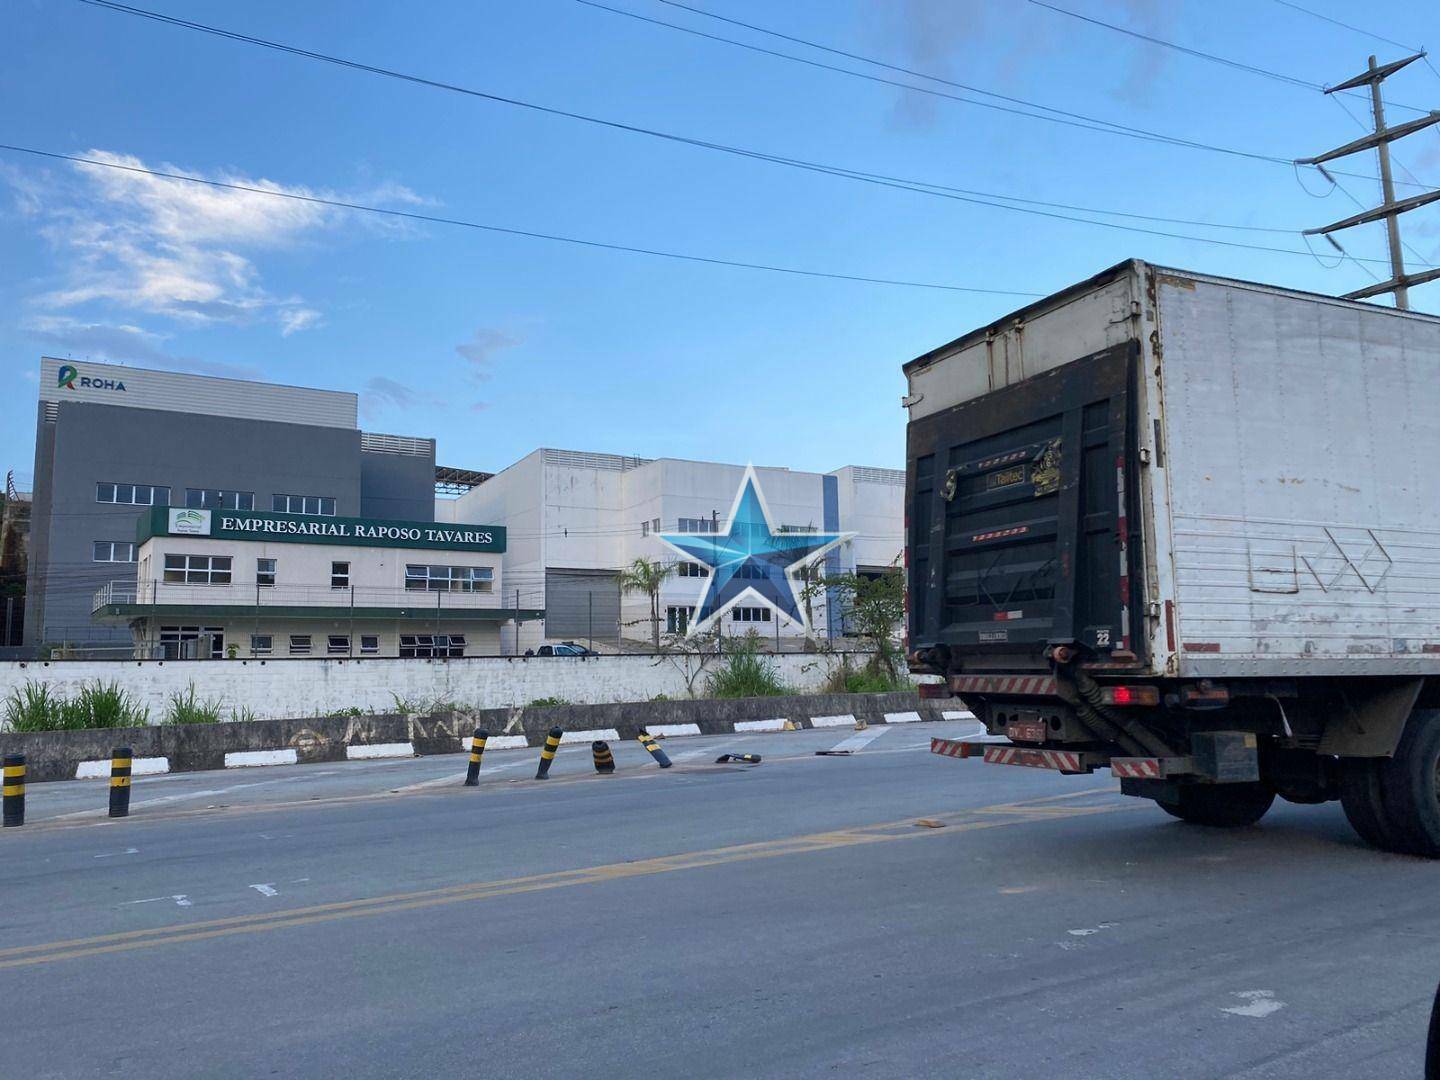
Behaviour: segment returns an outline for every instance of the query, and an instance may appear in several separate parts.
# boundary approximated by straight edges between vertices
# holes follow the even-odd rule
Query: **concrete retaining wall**
[[[425,712],[459,706],[473,710],[520,707],[541,698],[557,698],[582,705],[645,700],[661,695],[686,699],[685,659],[630,655],[608,655],[590,658],[349,659],[319,660],[102,661],[0,662],[0,702],[28,681],[44,682],[54,691],[70,697],[88,683],[116,681],[148,711],[151,724],[163,720],[171,694],[184,694],[192,682],[200,698],[221,700],[225,714],[263,719],[320,715],[355,708],[367,713],[412,709]],[[770,658],[782,682],[802,693],[818,691],[835,661],[813,654],[786,654]]]
[[[30,782],[109,775],[102,763],[116,746],[129,745],[136,762],[147,761],[146,771],[193,771],[252,765],[323,762],[363,757],[460,753],[476,726],[489,732],[492,747],[538,746],[552,727],[591,734],[609,728],[606,736],[630,739],[642,728],[670,734],[728,734],[734,731],[782,729],[786,720],[798,728],[851,724],[858,719],[874,724],[953,718],[957,701],[923,701],[914,693],[817,695],[717,700],[622,703],[597,705],[439,712],[429,716],[394,714],[354,717],[319,717],[194,725],[0,735],[0,752],[26,754]]]

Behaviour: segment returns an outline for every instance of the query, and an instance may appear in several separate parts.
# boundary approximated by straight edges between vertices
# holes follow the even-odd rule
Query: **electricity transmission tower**
[[[1368,70],[1324,91],[1329,94],[1369,85],[1374,127],[1373,133],[1314,157],[1300,160],[1296,164],[1317,166],[1324,173],[1324,162],[1373,148],[1377,150],[1383,197],[1382,205],[1319,228],[1305,230],[1305,235],[1323,234],[1335,244],[1329,233],[1383,219],[1386,224],[1391,270],[1390,279],[1344,295],[1349,299],[1363,299],[1386,293],[1394,293],[1396,308],[1409,310],[1408,290],[1412,286],[1440,279],[1440,268],[1414,274],[1405,273],[1400,237],[1399,215],[1440,199],[1440,189],[1396,201],[1391,170],[1390,143],[1440,122],[1440,111],[1432,111],[1426,116],[1391,127],[1385,124],[1381,85],[1386,78],[1426,55],[1422,52],[1378,67],[1375,56],[1369,56]]]

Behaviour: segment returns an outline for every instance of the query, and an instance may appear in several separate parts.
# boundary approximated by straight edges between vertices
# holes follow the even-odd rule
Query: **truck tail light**
[[[1102,687],[1102,699],[1105,704],[1117,706],[1157,706],[1160,702],[1160,695],[1158,687],[1139,685],[1122,685]]]

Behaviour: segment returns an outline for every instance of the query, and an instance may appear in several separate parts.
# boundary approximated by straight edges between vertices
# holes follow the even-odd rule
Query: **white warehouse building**
[[[687,562],[656,536],[662,532],[723,532],[746,471],[746,466],[665,458],[654,459],[540,448],[454,500],[437,501],[436,521],[503,526],[508,534],[502,573],[505,606],[545,610],[545,619],[500,627],[505,651],[532,649],[547,641],[650,642],[652,629],[648,596],[621,593],[616,575],[639,558],[678,566],[660,590],[660,633],[683,632],[709,581],[701,566]],[[775,530],[855,533],[823,557],[824,574],[878,574],[899,565],[903,542],[904,471],[848,465],[827,474],[759,467],[754,470]],[[767,637],[787,638],[792,649],[804,634],[800,625],[776,616],[769,607],[741,602],[723,616],[724,634],[754,629]],[[845,636],[844,612],[821,596],[811,602],[812,636],[834,640]]]

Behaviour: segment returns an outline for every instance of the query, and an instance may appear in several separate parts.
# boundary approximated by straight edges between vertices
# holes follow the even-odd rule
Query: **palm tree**
[[[618,582],[623,593],[644,593],[649,597],[652,627],[652,642],[658,653],[660,644],[660,591],[664,581],[676,572],[676,563],[669,564],[638,558],[629,567],[619,573]]]

